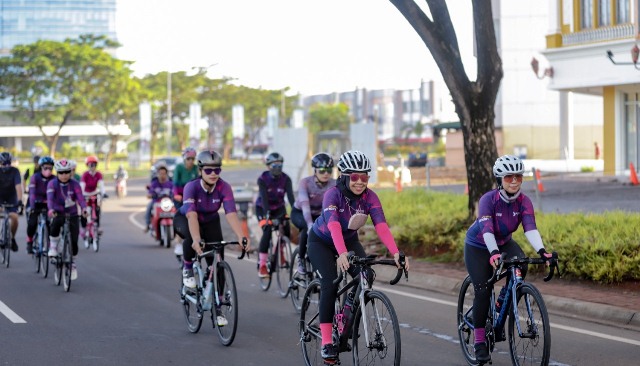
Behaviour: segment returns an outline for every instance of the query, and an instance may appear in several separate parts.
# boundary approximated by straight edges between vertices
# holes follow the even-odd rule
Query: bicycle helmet
[[[0,154],[0,165],[6,166],[10,165],[12,161],[12,157],[11,153],[7,152],[3,152],[1,153]]]
[[[273,164],[271,163],[278,162],[283,163],[284,159],[283,156],[276,152],[271,152],[265,159],[265,164],[268,165]]]
[[[69,160],[62,158],[64,159],[57,160],[54,165],[54,168],[58,173],[63,172],[70,172],[73,168],[72,162]]]
[[[35,155],[32,160],[34,164],[36,164],[40,165],[40,163],[39,162],[41,157],[39,155]]]
[[[323,153],[318,153],[313,156],[312,159],[311,163],[312,167],[316,169],[321,168],[333,168],[334,166],[334,162],[332,158],[329,154],[325,153],[321,152]]]
[[[183,159],[190,158],[195,158],[197,154],[196,150],[195,149],[191,147],[188,147],[183,150],[182,155]]]
[[[511,155],[503,155],[497,159],[493,167],[493,173],[496,178],[501,178],[506,175],[517,174],[524,174],[524,165],[521,159],[515,156]]]
[[[38,161],[38,165],[43,166],[41,165],[47,164],[54,165],[54,159],[48,156],[43,156],[45,157],[41,157]]]
[[[371,172],[371,165],[369,160],[363,152],[356,150],[349,150],[341,155],[337,164],[338,168],[341,173],[364,172]]]
[[[222,167],[222,158],[220,154],[215,151],[211,150],[204,150],[197,154],[196,160],[198,167],[201,168],[205,166]]]
[[[155,164],[155,170],[157,172],[162,169],[166,171],[168,174],[168,169],[167,165],[163,162],[162,161]]]
[[[98,158],[96,156],[92,155],[90,156],[88,156],[85,161],[85,164],[88,165],[91,163],[95,163],[97,166],[98,162]]]
[[[75,169],[76,169],[77,165],[76,161],[74,160],[68,160],[72,170]]]

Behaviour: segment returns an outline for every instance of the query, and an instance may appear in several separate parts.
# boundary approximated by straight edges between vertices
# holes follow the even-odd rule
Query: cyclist
[[[184,188],[187,183],[197,178],[199,174],[199,169],[195,166],[196,150],[191,147],[186,147],[182,153],[183,163],[178,164],[175,168],[173,178],[173,187],[174,201],[177,209],[181,208]]]
[[[7,208],[11,223],[11,231],[12,235],[11,250],[15,252],[18,252],[18,247],[15,237],[18,227],[18,212],[22,213],[23,205],[22,199],[23,191],[22,178],[19,170],[11,165],[13,158],[10,152],[2,152],[0,155],[0,203],[15,205],[15,207]],[[2,243],[2,245],[6,245],[8,243]]]
[[[30,197],[28,194],[29,188],[29,184],[27,184],[30,180],[29,181],[30,175],[30,170],[31,169],[27,168],[23,176],[23,181],[25,182],[24,193],[27,194],[27,198],[26,207],[30,207],[30,203],[29,199]],[[33,158],[34,170],[33,174],[39,173],[41,168],[39,164],[40,157],[39,155],[35,155]],[[28,220],[28,215],[27,218]]]
[[[173,183],[168,177],[168,168],[163,162],[156,165],[157,171],[156,169],[157,179],[152,180],[147,193],[147,198],[151,199],[150,204],[151,208],[148,207],[147,215],[146,218],[147,228],[150,227],[152,215],[152,211],[154,203],[158,203],[164,197],[172,197],[173,187]]]
[[[78,238],[79,234],[78,215],[78,203],[82,210],[82,216],[86,217],[87,213],[87,207],[82,190],[79,183],[75,180],[71,179],[72,165],[69,160],[61,159],[55,162],[54,167],[56,171],[57,179],[51,179],[47,185],[47,197],[48,215],[52,220],[50,226],[50,247],[48,253],[48,257],[54,257],[58,255],[58,245],[60,237],[61,229],[65,221],[65,214],[70,214],[70,228],[73,262],[71,277],[72,280],[76,280],[78,275],[75,259],[78,253]]]
[[[308,253],[314,268],[320,272],[321,289],[319,309],[322,344],[321,357],[329,363],[337,358],[337,350],[332,341],[332,324],[337,287],[333,282],[337,277],[337,268],[346,271],[350,268],[347,256],[348,251],[352,251],[358,256],[362,257],[366,255],[363,247],[359,240],[357,230],[362,227],[370,215],[378,236],[393,256],[397,266],[399,267],[399,251],[386,221],[379,198],[367,185],[371,168],[370,162],[364,153],[351,149],[340,156],[337,166],[341,174],[337,181],[336,186],[328,190],[324,195],[321,214],[315,221],[309,233],[308,244]],[[358,276],[358,269],[352,268],[349,274],[353,277]],[[404,268],[409,269],[408,259]],[[352,291],[356,291],[355,286]]]
[[[79,182],[81,181],[81,176],[76,172],[76,168],[77,164],[75,160],[73,160],[69,159],[68,161],[71,166],[72,170],[71,174],[71,178]]]
[[[498,158],[493,167],[493,171],[497,184],[497,189],[485,193],[479,200],[478,217],[466,232],[464,252],[465,264],[473,283],[475,294],[473,305],[474,312],[473,316],[475,343],[474,347],[476,359],[481,362],[487,362],[491,359],[485,340],[485,325],[489,308],[491,290],[486,284],[498,264],[500,257],[500,253],[507,253],[508,257],[516,256],[523,257],[524,253],[519,245],[512,237],[512,233],[522,224],[527,239],[538,254],[543,258],[547,259],[551,257],[545,250],[541,236],[536,227],[534,210],[531,200],[521,191],[524,169],[524,164],[517,156],[505,155]],[[504,330],[497,330],[496,341],[505,341]],[[527,268],[525,265],[522,269],[522,277],[526,276]]]
[[[265,162],[269,169],[261,174],[257,181],[259,189],[259,194],[255,203],[255,212],[261,228],[264,230],[259,245],[259,268],[258,266],[259,277],[269,277],[270,274],[266,266],[268,255],[268,251],[272,228],[267,224],[270,218],[280,218],[286,216],[286,210],[284,198],[286,193],[289,204],[293,206],[295,201],[290,177],[282,171],[284,158],[278,152],[272,152],[266,158]],[[287,225],[285,229],[285,235],[289,236],[289,229]]]
[[[31,213],[28,217],[27,234],[27,241],[26,245],[27,254],[32,254],[33,246],[33,237],[37,229],[38,211],[47,211],[47,185],[54,177],[52,173],[54,162],[53,158],[48,156],[40,157],[38,164],[40,169],[30,177],[29,190],[28,208]]]
[[[312,156],[311,164],[315,174],[304,178],[299,182],[297,198],[291,210],[291,221],[300,231],[298,243],[299,252],[298,273],[302,274],[306,273],[305,263],[306,263],[307,242],[308,232],[312,226],[314,221],[322,213],[322,203],[325,192],[336,185],[336,180],[331,176],[334,165],[332,157],[326,153],[322,152]]]
[[[205,150],[197,154],[197,163],[201,178],[188,182],[184,189],[184,203],[174,218],[175,231],[184,238],[183,245],[184,258],[183,267],[183,283],[185,287],[193,289],[197,286],[194,278],[192,258],[197,254],[202,254],[201,242],[223,241],[219,210],[223,206],[227,221],[237,237],[239,243],[242,243],[244,236],[240,221],[237,216],[236,206],[231,185],[220,178],[222,158],[218,153],[212,150]],[[226,319],[218,312],[217,317],[217,325],[222,326],[227,324]],[[207,258],[207,264],[212,265],[212,258]],[[250,249],[249,237],[248,239],[247,250]]]
[[[105,191],[103,176],[101,172],[97,170],[98,160],[96,156],[92,155],[85,158],[85,163],[89,169],[82,176],[80,180],[80,185],[87,204],[95,211],[96,217],[96,227],[98,227],[98,235],[102,235],[102,231],[100,228],[101,199],[106,196]],[[87,223],[87,219],[82,216],[81,221],[83,231],[82,236],[84,240],[85,249],[89,247],[88,234],[85,230]],[[72,162],[72,168],[74,165]]]

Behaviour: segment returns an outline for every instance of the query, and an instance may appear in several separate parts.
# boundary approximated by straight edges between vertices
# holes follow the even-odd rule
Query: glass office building
[[[116,33],[116,0],[0,0],[0,54],[8,54],[13,46],[20,44],[29,44],[41,39],[60,41],[70,38],[75,38],[82,34],[105,35],[113,40],[117,40]]]

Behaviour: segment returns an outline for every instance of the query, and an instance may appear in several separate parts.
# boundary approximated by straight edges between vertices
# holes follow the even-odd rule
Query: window
[[[593,29],[593,0],[580,0],[581,7],[580,16],[580,23],[581,29]]]
[[[618,0],[616,6],[616,23],[619,24],[629,23],[630,21],[630,0]]]
[[[611,24],[611,0],[600,0],[599,3],[599,26],[610,26]]]

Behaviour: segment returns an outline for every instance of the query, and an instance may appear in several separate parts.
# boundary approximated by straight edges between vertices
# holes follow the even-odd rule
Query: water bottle
[[[500,312],[500,309],[503,303],[507,292],[507,287],[505,286],[507,285],[503,286],[499,294],[498,298],[496,302],[496,312]]]
[[[206,281],[206,286],[204,291],[204,295],[205,303],[209,304],[212,300],[212,282],[210,281]]]
[[[344,329],[347,330],[350,328],[351,324],[353,301],[354,303],[354,294],[353,292],[349,292],[345,301],[343,312]]]

